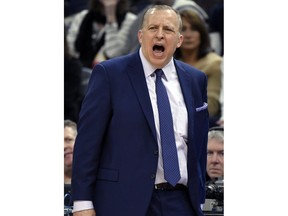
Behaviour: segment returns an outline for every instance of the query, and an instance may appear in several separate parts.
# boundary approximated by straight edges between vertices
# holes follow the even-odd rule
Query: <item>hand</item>
[[[87,209],[89,210],[84,210],[75,212],[74,211],[73,216],[96,216],[96,213],[94,209]]]

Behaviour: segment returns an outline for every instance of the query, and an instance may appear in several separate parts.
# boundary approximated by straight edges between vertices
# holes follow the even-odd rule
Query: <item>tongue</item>
[[[162,50],[159,50],[155,49],[154,51],[154,55],[159,57],[162,56],[163,53]]]

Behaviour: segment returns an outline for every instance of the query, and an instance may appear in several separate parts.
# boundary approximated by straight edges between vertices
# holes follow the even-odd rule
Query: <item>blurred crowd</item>
[[[184,40],[182,46],[176,50],[174,57],[187,63],[201,70],[207,75],[208,81],[207,91],[208,97],[208,106],[210,118],[210,127],[219,126],[224,126],[223,73],[224,42],[223,29],[224,7],[223,0],[200,0],[196,1],[188,0],[151,0],[149,1],[139,0],[66,0],[64,2],[64,115],[64,119],[69,119],[77,123],[81,105],[89,80],[93,67],[99,62],[136,51],[139,47],[137,35],[144,11],[150,6],[154,4],[166,4],[171,6],[180,12],[183,22],[182,34],[184,35]]]
[[[93,67],[100,62],[109,59],[134,52],[140,47],[137,36],[144,12],[150,6],[156,4],[167,4],[179,11],[183,22],[183,26],[181,34],[184,35],[184,40],[180,48],[176,50],[174,58],[180,60],[197,68],[204,72],[207,76],[208,83],[207,87],[208,103],[208,110],[210,118],[210,125],[211,130],[209,134],[207,158],[207,178],[209,181],[223,179],[224,175],[224,132],[224,96],[223,92],[224,88],[223,82],[224,78],[224,39],[223,31],[224,25],[224,7],[223,0],[200,0],[196,1],[188,0],[111,0],[64,0],[64,121],[64,182],[65,190],[64,194],[69,194],[70,186],[74,143],[77,135],[77,126],[79,113]],[[65,206],[71,206],[70,199],[66,199]],[[219,131],[218,127],[223,129]]]

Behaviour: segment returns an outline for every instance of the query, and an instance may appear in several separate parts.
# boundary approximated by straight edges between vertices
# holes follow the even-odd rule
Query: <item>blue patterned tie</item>
[[[160,69],[155,70],[156,76],[156,85],[157,103],[159,115],[160,129],[162,152],[164,172],[164,177],[167,182],[174,186],[177,184],[180,179],[180,174],[176,146],[174,134],[173,123],[170,105],[168,97],[165,86],[163,84],[161,78],[164,72]]]

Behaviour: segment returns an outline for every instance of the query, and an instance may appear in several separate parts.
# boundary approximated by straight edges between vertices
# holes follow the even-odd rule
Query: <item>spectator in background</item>
[[[79,121],[78,120],[78,116],[83,96],[81,85],[82,64],[81,63],[78,59],[70,55],[68,48],[66,35],[66,31],[64,31],[64,119],[69,119],[75,122]]]
[[[212,127],[211,129],[210,127],[208,134],[207,155],[207,172],[208,178],[207,176],[207,181],[214,181],[225,178],[224,177],[224,128],[222,127]]]
[[[205,24],[209,25],[209,17],[206,11],[201,6],[196,3],[196,1],[188,0],[174,0],[173,5],[172,7],[180,12],[180,11],[188,9],[192,10],[197,13],[200,18],[202,19]]]
[[[65,18],[71,16],[72,16],[81,11],[88,8],[87,7],[88,0],[64,0],[64,16]]]
[[[212,40],[213,45],[212,43],[211,46],[214,47],[215,47],[215,52],[216,52],[221,56],[225,55],[224,54],[224,5],[223,1],[220,1],[220,2],[214,5],[211,9],[209,22],[210,32],[210,36],[216,39]]]
[[[79,57],[84,67],[93,68],[94,65],[104,60],[119,56],[126,53],[125,51],[126,47],[124,42],[127,37],[131,25],[136,18],[135,14],[129,12],[129,0],[91,0],[90,8],[84,16],[78,31],[74,45],[76,50],[79,54]]]
[[[82,22],[84,18],[88,12],[88,9],[85,9],[73,15],[73,17],[69,18],[69,19],[66,23],[66,17],[65,20],[65,24],[67,32],[67,40],[68,50],[71,56],[76,57],[74,58],[79,58],[79,53],[75,48],[75,43],[80,27]]]
[[[220,96],[221,86],[221,67],[222,57],[220,56],[212,50],[210,44],[210,40],[207,27],[203,21],[198,15],[197,13],[190,9],[180,10],[180,14],[183,22],[183,27],[182,32],[184,39],[181,47],[176,50],[175,54],[175,58],[183,61],[197,68],[202,71],[207,75],[208,81],[207,91],[208,97],[208,108],[210,119],[210,127],[216,126],[221,114]]]
[[[220,96],[221,111],[221,115],[219,119],[216,123],[218,125],[224,127],[224,56],[222,57],[221,68],[221,74],[222,74],[221,76],[222,82]]]
[[[90,0],[64,0],[64,25],[67,31],[69,29],[71,24],[73,21],[76,15],[81,11],[86,10],[88,6],[88,1]]]
[[[64,120],[64,213],[65,211],[68,213],[64,215],[73,215],[69,213],[70,208],[74,205],[73,204],[71,196],[71,189],[72,169],[73,153],[75,140],[77,135],[77,125],[76,123],[72,121],[67,119],[68,120]]]
[[[223,216],[224,206],[224,127],[215,126],[209,129],[208,135],[207,150],[207,156],[206,179],[206,191],[206,197],[205,202],[203,206],[203,210],[207,212],[222,213]]]
[[[77,134],[77,124],[74,122],[70,120],[64,120],[64,184],[71,184],[72,172],[72,167],[73,155],[74,145]]]

